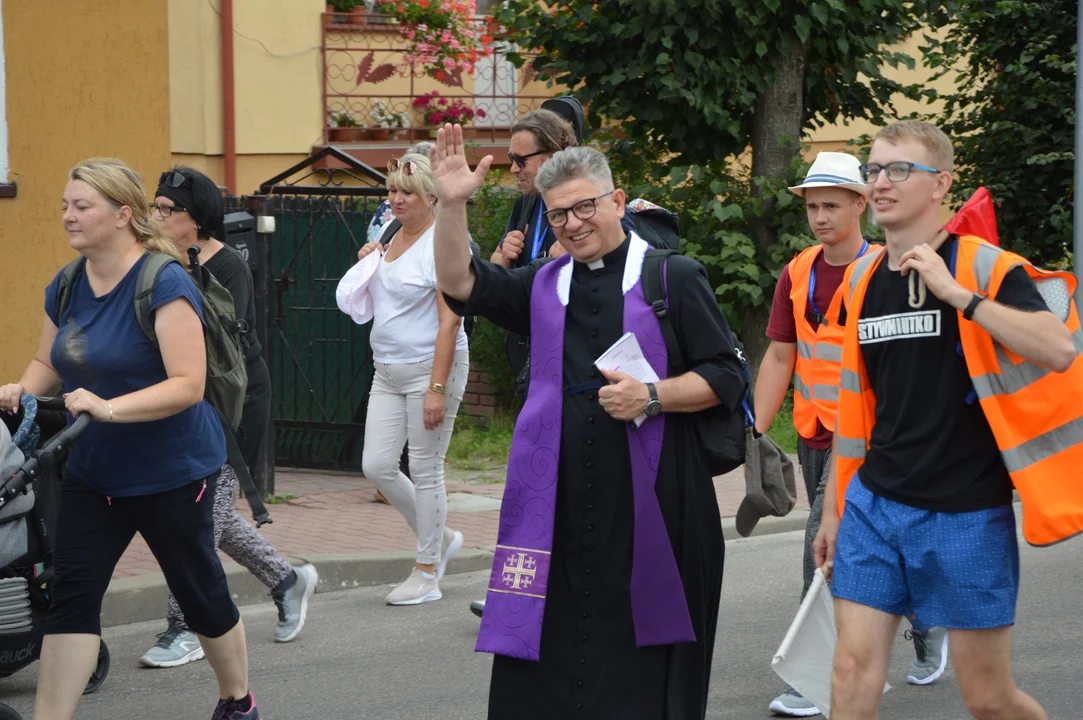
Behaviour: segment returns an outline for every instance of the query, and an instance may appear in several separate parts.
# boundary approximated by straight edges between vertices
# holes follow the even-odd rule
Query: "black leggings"
[[[55,581],[52,590],[52,603],[45,622],[45,634],[100,634],[101,603],[116,565],[138,531],[153,553],[192,630],[209,638],[220,637],[236,626],[240,615],[231,598],[224,571],[215,549],[212,515],[218,472],[209,477],[167,492],[135,497],[107,498],[67,475],[62,481],[54,550]]]

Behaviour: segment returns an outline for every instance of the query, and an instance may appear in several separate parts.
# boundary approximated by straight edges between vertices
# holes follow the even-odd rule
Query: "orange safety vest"
[[[1058,313],[1071,333],[1078,356],[1066,372],[1059,373],[1031,363],[996,342],[978,323],[964,320],[959,312],[959,331],[964,357],[979,401],[992,430],[1004,462],[1023,503],[1023,534],[1028,544],[1040,546],[1059,542],[1083,531],[1083,485],[1077,478],[1083,463],[1083,334],[1073,298],[1077,281],[1071,273],[1046,271],[1036,268],[1020,256],[997,247],[973,236],[962,236],[957,239],[956,280],[969,291],[995,297],[1007,272],[1021,265],[1038,285],[1051,309]],[[841,515],[847,485],[862,465],[875,421],[876,398],[871,388],[859,342],[858,320],[867,287],[873,272],[886,253],[861,258],[849,267],[842,286],[847,294],[848,319],[845,327],[836,440],[837,496]]]
[[[810,277],[813,265],[823,249],[823,245],[815,245],[802,251],[788,264],[791,283],[790,296],[793,308],[797,338],[797,355],[794,374],[794,427],[802,438],[813,438],[817,430],[817,420],[827,429],[833,432],[839,396],[842,354],[843,328],[837,325],[842,299],[841,285],[834,295],[824,320],[815,332],[807,318]],[[883,246],[869,246],[864,257],[881,251]]]

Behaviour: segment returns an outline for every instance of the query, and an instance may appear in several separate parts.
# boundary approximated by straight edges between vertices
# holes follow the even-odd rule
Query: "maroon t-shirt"
[[[796,320],[794,316],[794,307],[790,297],[792,282],[788,265],[783,268],[776,286],[766,335],[772,340],[785,343],[797,343]],[[826,314],[835,293],[843,280],[848,265],[835,266],[826,262],[821,252],[813,263],[816,277],[813,300],[821,314]],[[815,449],[826,449],[831,446],[832,433],[817,420],[817,430],[813,438],[802,438],[806,445]],[[812,320],[807,320],[815,331],[820,324]],[[807,306],[806,311],[810,314],[814,312],[811,306]]]

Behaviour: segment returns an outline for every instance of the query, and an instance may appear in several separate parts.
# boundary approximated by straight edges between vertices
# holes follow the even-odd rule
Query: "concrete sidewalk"
[[[399,582],[408,575],[415,559],[416,537],[394,507],[375,502],[375,486],[361,475],[280,469],[276,474],[276,489],[281,496],[297,496],[268,506],[273,522],[259,529],[282,555],[294,563],[313,562],[320,575],[318,592]],[[449,574],[489,569],[499,520],[499,505],[503,490],[504,467],[470,472],[448,468],[447,480],[449,526],[464,533],[465,547],[448,566]],[[157,562],[138,535],[116,568],[103,608],[103,625],[108,626],[164,618],[167,590]],[[738,538],[732,520],[744,495],[743,467],[714,480],[726,539]],[[797,507],[785,518],[765,518],[758,524],[755,535],[804,529],[809,507],[796,455],[793,459],[797,477]],[[222,555],[234,600],[240,605],[269,601],[268,590],[228,557]],[[249,519],[252,513],[242,498],[236,504],[242,516]]]

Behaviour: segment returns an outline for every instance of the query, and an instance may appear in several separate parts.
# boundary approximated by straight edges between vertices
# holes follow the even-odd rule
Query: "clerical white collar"
[[[639,281],[644,257],[649,247],[647,243],[635,232],[631,232],[628,250],[626,257],[622,283],[622,293],[626,294]],[[557,289],[558,297],[562,305],[566,307],[569,302],[573,263],[570,258],[559,271],[557,281]],[[600,259],[585,265],[592,270],[604,267],[604,259]]]

